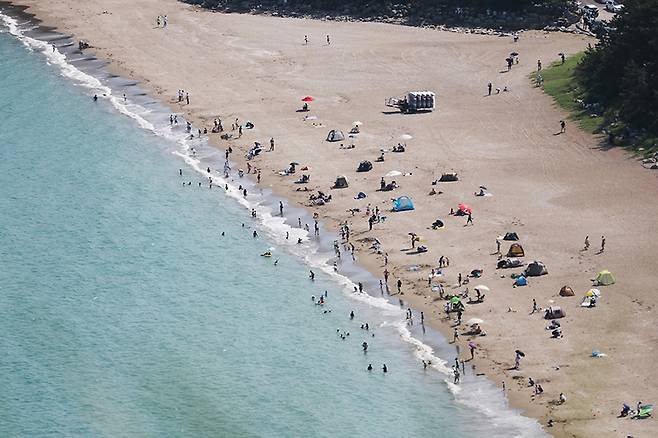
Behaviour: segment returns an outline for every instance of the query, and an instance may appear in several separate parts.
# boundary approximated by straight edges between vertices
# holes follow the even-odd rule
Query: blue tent
[[[398,198],[393,200],[393,211],[401,211],[414,210],[414,206],[412,201],[410,197],[404,196],[402,196]]]
[[[529,283],[528,282],[525,276],[520,276],[516,278],[515,285],[518,286],[525,286]]]

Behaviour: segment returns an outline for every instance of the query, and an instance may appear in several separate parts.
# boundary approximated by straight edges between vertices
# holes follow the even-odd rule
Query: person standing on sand
[[[490,81],[488,84],[488,95],[490,96],[492,93],[492,84]]]
[[[327,33],[326,38],[327,45],[330,45],[331,44],[330,39],[330,35],[328,34]]]
[[[476,350],[476,346],[473,342],[469,343],[469,347],[471,358],[472,361],[474,358],[474,351]]]
[[[605,248],[605,245],[606,241],[605,236],[602,236],[601,239],[601,244],[600,253],[603,253]]]
[[[472,215],[469,211],[467,218],[467,220],[465,225],[468,225],[470,223],[472,226],[473,224]]]
[[[460,272],[458,275],[458,286],[461,286],[462,284],[462,275]]]
[[[189,94],[187,91],[185,95],[186,100],[186,104],[189,105],[190,103]]]
[[[531,314],[533,314],[539,311],[537,307],[537,303],[535,299],[533,297],[533,304]]]
[[[565,133],[566,131],[566,122],[564,120],[560,120],[560,133]]]
[[[305,45],[308,45],[309,39],[308,41],[308,36],[306,35],[305,34],[304,39]]]
[[[399,294],[403,294],[402,293],[401,289],[402,283],[401,279],[398,279],[397,284],[397,290]]]
[[[388,282],[389,272],[386,268],[383,273],[384,277],[384,280],[387,285]]]
[[[455,328],[453,334],[453,343],[456,343],[459,339],[459,335],[458,330],[459,329]]]
[[[519,369],[521,356],[517,350],[515,358],[515,362],[514,369],[517,370]]]
[[[589,248],[590,247],[589,236],[587,235],[584,242],[584,251],[587,251]]]
[[[541,60],[538,60],[537,63],[537,71],[541,71],[542,67],[542,65]]]
[[[270,147],[269,151],[274,151],[275,149],[275,142],[273,138],[271,138],[270,141]]]

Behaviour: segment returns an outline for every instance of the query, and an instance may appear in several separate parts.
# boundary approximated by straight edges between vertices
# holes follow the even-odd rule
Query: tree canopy
[[[589,100],[599,103],[608,109],[605,115],[609,122],[620,121],[633,131],[643,131],[645,136],[658,137],[658,0],[626,0],[624,9],[611,23],[613,30],[594,47],[588,50],[577,70],[578,81],[584,86]]]

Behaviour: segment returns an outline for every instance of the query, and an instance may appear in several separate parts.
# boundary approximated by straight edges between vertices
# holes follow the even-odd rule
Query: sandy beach
[[[401,299],[425,315],[425,321],[452,339],[454,316],[445,319],[444,302],[428,285],[428,275],[442,255],[451,262],[433,282],[456,294],[481,283],[490,288],[483,303],[465,306],[464,321],[477,317],[488,336],[471,338],[460,334],[461,358],[468,359],[468,341],[478,344],[473,366],[506,391],[511,404],[545,425],[550,417],[556,424],[546,431],[557,437],[637,437],[658,435],[655,421],[617,418],[623,403],[656,402],[658,391],[652,381],[652,365],[658,358],[653,323],[656,319],[655,272],[658,234],[657,173],[644,169],[621,149],[611,149],[567,120],[566,133],[560,134],[560,120],[568,118],[529,78],[540,59],[545,67],[559,59],[558,53],[575,54],[596,41],[582,35],[525,31],[517,44],[509,37],[466,34],[373,23],[351,23],[214,13],[171,0],[90,0],[81,4],[64,0],[20,0],[45,24],[89,42],[95,55],[111,61],[110,70],[133,79],[198,126],[210,129],[218,116],[229,133],[235,118],[255,124],[238,139],[224,140],[212,133],[211,140],[220,147],[234,149],[233,160],[246,170],[245,152],[257,141],[268,147],[270,137],[276,140],[276,151],[262,153],[249,163],[261,169],[261,185],[292,203],[317,211],[324,229],[335,231],[347,220],[359,262],[379,278],[387,268],[392,293],[399,278],[403,281]],[[513,288],[510,274],[521,269],[497,270],[496,238],[511,230],[517,233],[525,250],[524,262],[544,261],[549,275],[529,278],[529,286]],[[385,99],[412,90],[433,90],[437,95],[437,109],[433,113],[404,115],[384,105]],[[580,308],[581,297],[592,287],[592,280],[603,268],[614,272],[617,284],[600,287],[601,297],[595,308]],[[558,305],[567,312],[561,321],[564,337],[552,340],[542,311],[530,315],[534,298],[540,308]],[[359,135],[341,142],[353,150],[325,141],[328,130],[341,129],[346,135],[356,120],[362,122]],[[391,212],[391,198],[404,195],[413,198],[415,211]],[[381,149],[390,150],[406,133],[409,137],[405,153],[386,153],[384,162],[375,162]],[[473,224],[466,226],[466,218],[448,215],[460,202],[472,206]],[[333,195],[329,204],[312,207],[307,199],[314,189]],[[367,205],[387,217],[368,232]],[[412,250],[408,233],[417,233],[428,250],[422,254]],[[457,277],[481,268],[482,276],[459,288]],[[288,176],[278,175],[291,161],[310,168]],[[445,172],[458,172],[459,182],[431,184]],[[392,192],[378,192],[381,177],[400,185]],[[350,183],[346,189],[330,189],[337,175],[344,175]],[[373,237],[378,239],[389,260],[369,250]],[[508,73],[504,58],[517,51],[520,60]],[[303,172],[311,176],[305,193],[294,182]],[[526,352],[519,370],[512,370],[516,348]],[[306,95],[315,97],[307,113],[296,112]],[[537,397],[527,384],[531,376],[545,391]],[[361,160],[374,162],[371,172],[355,172]],[[574,297],[562,297],[557,294],[564,284],[573,287]],[[189,92],[190,104],[178,103],[177,90]],[[167,29],[156,27],[156,16],[167,14]],[[435,231],[429,226],[438,218],[447,226]],[[474,196],[482,184],[492,196]],[[566,404],[555,403],[560,393],[566,394]],[[607,357],[591,358],[593,350],[605,353]],[[599,252],[602,235],[606,240],[605,252]],[[364,200],[353,199],[361,191],[368,195]],[[586,235],[592,246],[583,252]],[[493,83],[493,94],[488,96],[487,83]],[[504,254],[512,242],[502,241]],[[391,170],[403,175],[385,177]]]

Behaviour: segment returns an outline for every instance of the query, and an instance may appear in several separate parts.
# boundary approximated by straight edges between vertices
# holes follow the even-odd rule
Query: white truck
[[[393,97],[386,99],[385,104],[390,107],[399,108],[402,113],[429,112],[433,111],[435,109],[436,97],[435,93],[430,91],[410,91],[403,97]]]

